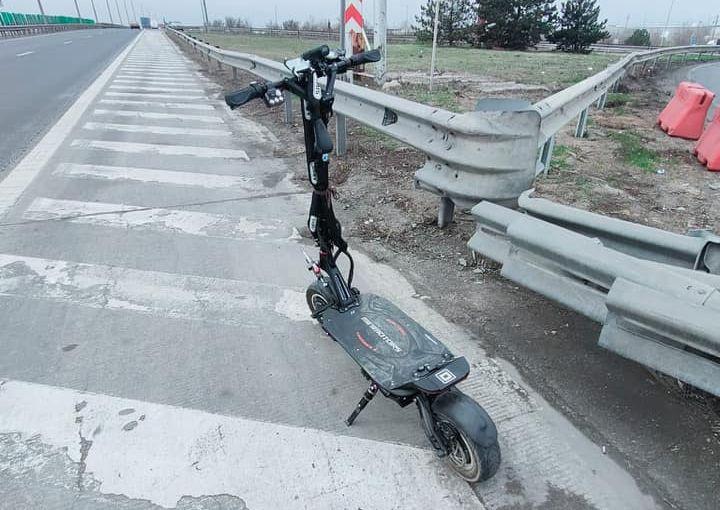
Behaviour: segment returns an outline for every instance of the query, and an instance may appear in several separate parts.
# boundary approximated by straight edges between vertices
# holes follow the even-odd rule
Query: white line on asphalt
[[[158,94],[160,93],[153,94],[138,92],[118,92],[110,91],[103,94],[108,97],[123,97],[134,98],[157,99],[187,100],[197,100],[208,99],[208,97],[203,95],[192,95],[170,94]]]
[[[24,218],[34,220],[56,220],[61,219],[78,223],[129,230],[147,230],[174,234],[179,233],[204,237],[243,240],[258,240],[269,239],[273,233],[277,239],[278,230],[283,226],[282,220],[267,220],[259,221],[244,217],[231,218],[227,216],[194,211],[154,208],[150,209],[122,204],[65,200],[40,197],[35,199],[23,214]],[[282,233],[281,237],[286,240],[289,233]]]
[[[0,183],[0,216],[4,215],[17,201],[27,187],[35,178],[60,146],[88,108],[109,81],[126,56],[133,48],[142,36],[134,39],[91,85],[84,92],[42,139],[38,143],[6,176]]]
[[[169,67],[163,66],[148,66],[132,65],[126,64],[122,69],[128,70],[153,71],[167,72],[174,73],[185,73],[190,71],[189,66],[173,66]]]
[[[222,118],[218,116],[161,113],[149,112],[143,112],[127,110],[118,110],[94,109],[94,115],[107,115],[140,119],[164,120],[187,121],[192,121],[204,123],[221,124],[224,122]]]
[[[131,133],[186,136],[231,136],[230,130],[174,127],[157,126],[133,124],[99,123],[93,122],[87,122],[82,128],[86,130],[101,130]]]
[[[483,508],[468,485],[451,473],[430,451],[410,446],[339,435],[323,431],[257,421],[173,406],[24,382],[8,380],[0,388],[0,433],[9,437],[5,444],[13,454],[0,459],[0,471],[27,473],[41,473],[46,465],[62,466],[62,459],[68,457],[67,479],[56,479],[61,486],[75,487],[78,468],[82,463],[89,488],[85,489],[89,501],[95,493],[114,494],[166,508],[175,508],[183,496],[196,497],[224,494],[233,508],[269,509],[314,508],[438,508],[450,510]],[[48,445],[50,453],[45,453],[37,444]]]
[[[72,44],[73,41],[71,40],[67,40],[69,41],[65,41],[63,44],[65,45]]]
[[[33,51],[27,51],[22,53],[16,54],[16,57],[22,57],[36,53]]]
[[[0,295],[43,300],[92,308],[132,312],[164,318],[202,321],[250,328],[260,326],[263,322],[254,320],[259,312],[271,315],[263,320],[289,319],[295,321],[311,320],[302,289],[292,289],[262,282],[184,275],[114,266],[90,264],[6,254],[0,254]],[[283,309],[278,306],[279,302],[287,306]]]
[[[180,109],[212,111],[214,109],[212,105],[200,103],[180,103],[168,102],[148,101],[120,100],[103,99],[98,102],[104,104],[151,107],[158,107],[166,109]]]
[[[152,144],[78,139],[72,142],[71,146],[77,148],[88,150],[102,150],[127,153],[132,154],[150,154],[166,156],[191,156],[203,158],[241,159],[248,162],[250,159],[245,151],[238,149],[229,149],[187,146]]]
[[[179,88],[169,87],[155,87],[145,86],[123,85],[111,85],[108,89],[119,91],[129,91],[136,90],[146,92],[174,92],[193,93],[202,94],[205,92],[201,89],[186,87]]]
[[[149,75],[156,74],[166,76],[187,76],[190,74],[189,71],[169,71],[150,68],[121,67],[121,72],[126,73],[139,73],[145,75]]]
[[[138,77],[118,77],[111,83],[115,84],[138,85],[161,86],[165,86],[174,84],[193,85],[197,85],[198,81],[194,79],[176,78]]]
[[[120,181],[133,181],[145,183],[153,183],[186,187],[198,187],[210,189],[223,189],[234,188],[238,190],[244,190],[256,188],[260,191],[265,188],[254,184],[250,178],[233,175],[226,175],[175,171],[133,167],[63,163],[52,173],[59,176],[78,178],[92,178],[101,180]]]

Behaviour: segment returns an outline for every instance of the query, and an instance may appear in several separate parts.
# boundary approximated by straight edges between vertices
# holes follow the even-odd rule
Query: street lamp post
[[[106,5],[109,16],[110,22],[112,24],[114,24],[114,22],[112,14],[110,5],[109,0],[106,0]]]

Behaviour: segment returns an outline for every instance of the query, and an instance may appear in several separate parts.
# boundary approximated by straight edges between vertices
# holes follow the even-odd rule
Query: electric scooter
[[[276,82],[253,82],[247,88],[228,94],[225,98],[227,104],[234,109],[261,97],[269,108],[284,103],[283,92],[288,91],[301,99],[308,177],[313,188],[308,227],[319,249],[317,262],[305,254],[306,262],[315,279],[305,292],[311,315],[361,368],[370,383],[360,401],[345,422],[350,427],[378,392],[404,407],[412,403],[416,404],[424,430],[436,454],[449,460],[449,465],[468,482],[487,480],[497,472],[501,457],[496,428],[491,418],[481,406],[455,386],[469,375],[469,364],[465,358],[455,356],[438,339],[389,301],[377,295],[363,294],[352,286],[355,265],[332,207],[332,190],[329,185],[328,168],[333,145],[327,127],[333,112],[334,90],[337,76],[363,64],[380,61],[381,55],[377,50],[346,57],[341,50],[332,51],[325,45],[304,52],[301,57],[284,63],[292,76]],[[337,263],[341,254],[350,261],[346,280]]]

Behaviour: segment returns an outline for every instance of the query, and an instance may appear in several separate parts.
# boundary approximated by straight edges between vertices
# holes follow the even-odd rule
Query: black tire
[[[306,299],[309,309],[313,313],[328,306],[333,304],[334,299],[329,289],[320,283],[320,281],[315,281],[306,289]]]
[[[473,441],[467,433],[453,419],[441,414],[436,414],[436,427],[446,438],[450,444],[449,453],[446,458],[449,465],[460,477],[470,483],[485,481],[493,477],[498,470],[501,462],[500,446],[496,439],[488,445],[484,446]]]

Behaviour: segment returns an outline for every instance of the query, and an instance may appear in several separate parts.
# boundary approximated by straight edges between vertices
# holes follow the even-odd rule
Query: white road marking
[[[71,143],[72,147],[88,150],[102,150],[135,154],[151,154],[167,156],[191,156],[205,158],[243,159],[248,162],[250,159],[245,151],[238,149],[230,149],[188,146],[152,144],[128,142],[108,141],[78,139]]]
[[[103,99],[98,102],[102,104],[123,105],[133,106],[156,107],[167,109],[180,109],[214,111],[214,107],[212,105],[203,103],[187,103],[167,102],[151,101],[129,100],[131,99],[123,100],[119,100]]]
[[[142,98],[149,99],[169,99],[177,101],[178,100],[197,100],[208,99],[207,96],[201,95],[192,95],[170,94],[155,94],[127,92],[117,92],[109,91],[104,94],[105,96],[110,97]]]
[[[230,136],[232,132],[222,129],[205,129],[195,128],[173,127],[132,124],[99,123],[93,122],[87,122],[82,128],[86,130],[98,130],[115,131],[129,133],[140,133],[164,135],[193,136]]]
[[[338,435],[318,430],[281,425],[166,405],[11,380],[0,385],[0,433],[11,435],[9,462],[0,463],[0,469],[13,473],[19,465],[40,473],[49,462],[40,449],[26,447],[25,440],[50,445],[55,464],[66,455],[75,463],[84,462],[85,476],[102,494],[116,494],[168,508],[175,508],[182,497],[224,494],[242,499],[250,509],[333,508],[364,508],[377,509],[400,508],[483,509],[470,487],[453,474],[431,451],[409,446]],[[75,483],[75,468],[72,481],[64,482],[69,486]]]
[[[186,87],[181,88],[167,87],[134,86],[130,85],[112,85],[108,88],[111,90],[126,91],[133,90],[137,90],[145,92],[173,92],[192,93],[203,94],[204,92],[202,89]]]
[[[69,41],[66,41],[62,44],[67,45],[72,44],[73,41],[71,40],[67,40]]]
[[[261,327],[269,321],[288,318],[275,312],[276,304],[286,298],[284,292],[288,288],[262,282],[183,275],[113,266],[90,264],[6,254],[0,254],[0,295],[42,300],[91,308],[132,312],[163,318],[202,321],[249,328]],[[254,320],[260,312],[271,315],[261,320]]]
[[[124,117],[129,117],[139,119],[166,120],[185,121],[192,121],[204,123],[220,124],[224,123],[223,119],[218,116],[197,115],[183,114],[175,114],[148,112],[142,112],[127,110],[118,110],[94,109],[94,115],[110,115]]]
[[[35,178],[60,146],[91,104],[100,93],[111,78],[126,56],[142,37],[138,37],[131,42],[106,69],[85,91],[41,140],[37,144],[6,176],[0,183],[0,216],[4,215],[15,204],[27,187]]]
[[[127,64],[122,68],[125,70],[129,70],[150,71],[159,72],[182,73],[187,73],[191,70],[186,66],[146,66]]]
[[[62,219],[76,223],[133,230],[148,230],[169,233],[179,233],[204,237],[246,240],[259,240],[267,238],[280,229],[284,223],[280,220],[258,221],[243,217],[232,218],[227,216],[194,211],[154,208],[150,209],[123,204],[63,200],[40,197],[34,200],[23,215],[24,218],[34,220],[55,220]],[[304,306],[303,313],[308,310]]]
[[[143,78],[137,77],[117,77],[112,84],[139,85],[164,86],[171,84],[181,84],[196,85],[198,84],[197,80],[190,78],[187,79],[183,78],[153,78],[147,77]]]
[[[16,57],[22,57],[36,53],[33,51],[27,51],[22,53],[16,54]]]
[[[240,190],[250,188],[251,178],[229,175],[225,175],[175,171],[133,167],[62,163],[52,174],[77,178],[91,178],[105,180],[132,181],[147,183],[167,184],[176,186],[197,187],[212,189],[219,189],[236,188]]]
[[[179,71],[161,70],[149,68],[128,67],[127,66],[120,69],[122,73],[133,73],[145,75],[150,76],[154,75],[163,76],[188,76],[192,74],[187,71]]]

